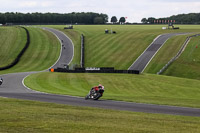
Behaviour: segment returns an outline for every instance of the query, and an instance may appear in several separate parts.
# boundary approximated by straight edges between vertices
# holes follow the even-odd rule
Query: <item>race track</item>
[[[128,70],[139,70],[141,74],[142,73],[152,59],[158,51],[169,38],[173,36],[188,34],[189,33],[172,33],[168,34],[164,34],[157,37],[152,43],[138,58],[129,68]]]
[[[19,99],[33,100],[46,102],[64,104],[78,106],[83,106],[92,107],[103,108],[107,109],[122,110],[138,112],[154,113],[169,114],[175,115],[196,116],[200,116],[200,109],[196,108],[189,108],[181,107],[167,106],[159,105],[147,104],[133,103],[129,102],[125,102],[106,100],[92,101],[94,100],[84,100],[84,98],[69,96],[50,94],[43,93],[28,89],[28,88],[24,87],[23,82],[22,82],[25,77],[31,74],[37,72],[25,72],[23,73],[17,73],[2,75],[2,76],[4,80],[3,84],[0,87],[0,97],[16,98]],[[69,64],[71,61],[73,57],[73,45],[70,39],[65,35],[61,32],[53,29],[45,28],[45,29],[50,31],[54,33],[61,41],[62,45],[62,51],[60,55],[61,55],[59,59],[55,64],[53,67],[63,66],[63,64]]]

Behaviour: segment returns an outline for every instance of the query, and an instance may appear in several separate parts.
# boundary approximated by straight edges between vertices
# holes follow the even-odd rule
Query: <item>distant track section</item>
[[[164,34],[157,37],[147,48],[137,59],[129,68],[128,70],[139,70],[141,74],[142,73],[152,59],[159,50],[168,39],[173,36],[188,34],[189,33],[171,33],[167,34]]]
[[[51,32],[59,39],[62,44],[62,47],[60,56],[58,61],[54,64],[53,68],[61,67],[61,68],[65,67],[70,64],[74,56],[74,46],[70,38],[65,35],[64,33],[59,31],[55,29],[49,28],[44,27],[43,29],[44,29]]]

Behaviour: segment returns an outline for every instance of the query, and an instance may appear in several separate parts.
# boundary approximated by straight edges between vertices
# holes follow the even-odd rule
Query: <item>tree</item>
[[[124,24],[126,20],[125,21],[125,17],[121,17],[119,21],[120,24]]]
[[[149,17],[147,21],[147,22],[151,24],[154,23],[155,18],[151,17]]]
[[[108,21],[108,15],[106,14],[102,14],[101,12],[100,17],[104,18],[103,19],[104,23],[107,23]]]
[[[95,17],[94,20],[94,24],[104,24],[104,21],[102,17]]]
[[[111,21],[113,24],[117,22],[118,21],[116,16],[112,16]]]
[[[147,23],[147,19],[145,18],[144,18],[140,21],[145,24]]]

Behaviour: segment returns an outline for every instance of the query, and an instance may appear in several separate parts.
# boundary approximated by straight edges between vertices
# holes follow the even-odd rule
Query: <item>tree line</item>
[[[125,17],[121,17],[119,20],[119,22],[116,16],[112,16],[111,19],[111,23],[116,24],[124,24],[126,22],[126,18]]]
[[[106,14],[102,14],[90,12],[86,12],[76,13],[74,12],[65,14],[55,13],[37,13],[39,12],[33,13],[28,13],[8,12],[6,13],[0,13],[0,23],[3,24],[9,23],[26,24],[30,23],[33,24],[40,24],[44,23],[47,24],[47,23],[51,24],[55,23],[75,24],[75,23],[82,24],[106,24],[104,23],[108,22],[108,15]]]
[[[159,18],[157,19],[153,17],[145,18],[144,18],[140,21],[145,24],[151,24],[164,23],[170,21],[170,22],[172,21],[177,24],[200,24],[200,13],[191,13],[187,14],[182,14],[174,15],[169,17],[163,18]]]

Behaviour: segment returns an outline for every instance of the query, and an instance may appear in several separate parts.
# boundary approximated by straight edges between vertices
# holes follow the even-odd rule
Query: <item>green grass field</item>
[[[34,28],[28,27],[27,29],[29,30],[30,34],[30,41],[31,41],[30,45],[27,50],[22,57],[18,64],[13,67],[10,69],[4,71],[0,71],[0,74],[18,72],[37,71],[39,71],[47,69],[52,65],[55,63],[59,56],[60,48],[61,47],[56,37],[51,33],[38,28]],[[14,42],[9,45],[15,45],[15,43]],[[11,56],[15,56],[13,55],[11,54]]]
[[[0,67],[4,67],[12,63],[24,47],[26,43],[26,31],[23,29],[19,27],[0,27]]]
[[[173,57],[177,54],[181,47],[184,43],[188,35],[183,35],[185,36],[180,35],[182,36],[175,36],[168,40],[158,52],[155,56],[151,61],[147,67],[144,72],[146,73],[150,73],[155,74],[161,70]]]
[[[101,109],[69,106],[50,103],[44,103],[29,101],[0,98],[0,132],[88,132],[143,132],[194,132],[200,132],[200,121],[199,117],[188,117],[167,115],[138,113],[122,111],[105,110]],[[84,97],[92,86],[102,83],[105,86],[106,90],[102,99],[107,99],[129,101],[134,102],[160,104],[181,106],[194,107],[200,108],[200,81],[197,80],[150,74],[132,75],[124,74],[82,74],[52,73],[46,72],[32,75],[25,79],[25,84],[32,89],[50,93],[62,94],[80,96]],[[197,32],[200,30],[199,26],[194,25],[190,26],[184,25],[179,26],[181,30],[161,30],[162,25],[144,26],[132,25],[121,25],[115,26],[111,25],[95,26],[74,26],[75,30],[63,30],[64,26],[50,26],[64,31],[73,40],[75,47],[75,57],[72,64],[78,64],[80,61],[80,34],[86,35],[86,66],[105,67],[111,66],[117,69],[127,69],[133,62],[153,40],[157,35],[169,32]],[[25,54],[17,65],[11,69],[6,71],[0,71],[0,74],[13,72],[34,71],[44,70],[51,66],[57,59],[59,55],[60,47],[59,43],[55,36],[48,32],[43,30],[29,27],[31,38],[31,45]],[[180,36],[170,39],[165,47],[170,50],[170,45],[178,48],[175,44],[184,41],[185,36],[179,37]],[[104,34],[104,29],[111,29],[117,32],[117,34]],[[187,51],[198,56],[198,52],[192,52],[198,49],[192,50],[193,46],[191,46],[191,50]],[[163,54],[162,59],[158,59],[163,65],[166,60]],[[178,49],[167,55],[168,59]],[[149,71],[154,71],[160,67],[154,69],[151,65]],[[194,60],[198,63],[198,59]],[[93,117],[96,121],[92,121]],[[156,60],[155,63],[159,64]]]
[[[22,133],[33,132],[37,133],[41,132],[64,133],[75,133],[79,132],[84,133],[123,133],[130,133],[134,132],[139,133],[159,133],[163,132],[168,133],[179,133],[177,132],[186,133],[190,132],[192,133],[196,133],[200,132],[200,117],[192,117],[178,116],[155,114],[139,113],[123,111],[118,111],[102,109],[70,106],[58,104],[36,102],[32,101],[19,100],[0,98],[0,132],[5,133],[3,132],[9,133],[18,132]]]
[[[200,53],[200,37],[195,37],[190,40],[190,41],[182,55],[171,65],[170,66],[163,74],[171,76],[181,77],[186,78],[196,79],[200,80]]]
[[[128,101],[144,103],[162,104],[182,106],[196,107],[200,107],[199,102],[199,91],[200,81],[186,79],[169,77],[165,76],[161,76],[145,74],[137,76],[136,75],[110,74],[75,74],[41,73],[29,77],[25,80],[25,84],[29,87],[36,90],[51,93],[72,95],[84,97],[92,86],[96,85],[100,83],[104,84],[108,90],[103,98],[108,99]],[[67,30],[64,32],[71,32],[75,34],[74,32],[86,35],[86,45],[91,45],[92,49],[96,50],[97,45],[108,45],[107,51],[112,51],[115,47],[111,45],[113,41],[120,44],[120,47],[117,47],[115,52],[122,52],[120,57],[114,54],[103,57],[94,56],[90,55],[90,58],[86,58],[86,64],[91,61],[91,58],[95,57],[94,64],[105,61],[103,66],[109,66],[109,63],[105,60],[108,60],[112,58],[115,62],[110,63],[120,67],[116,68],[126,69],[125,65],[127,68],[129,63],[132,63],[128,57],[134,58],[136,59],[139,55],[152,41],[157,35],[162,34],[168,32],[191,32],[193,33],[199,30],[196,26],[180,26],[182,30],[161,30],[161,26],[131,26],[121,25],[115,26],[105,25],[103,26],[75,26],[75,31],[71,30]],[[181,36],[176,36],[168,40],[166,44],[162,47],[160,52],[155,57],[152,61],[147,68],[146,72],[155,73],[176,54],[186,39],[187,35]],[[104,34],[104,30],[106,27],[110,27],[118,33],[116,34]],[[135,53],[131,53],[123,52],[125,49],[129,51],[131,49],[135,51]],[[116,63],[117,62],[115,58],[121,59],[119,58],[124,58],[124,59],[120,61],[120,64]],[[87,50],[91,48],[86,46],[86,54],[90,54],[89,50]],[[61,30],[62,30],[63,26],[54,26]],[[130,48],[132,47],[138,47],[137,50]],[[124,56],[127,57],[127,60],[125,60]],[[125,47],[123,49],[122,42]],[[123,37],[119,39],[122,35]],[[76,44],[78,47],[78,42]],[[93,42],[98,42],[96,44]],[[147,39],[143,38],[147,37]],[[110,39],[110,41],[106,41]],[[106,53],[105,51],[102,53]]]
[[[32,89],[37,89],[35,90],[51,93],[72,95],[84,97],[87,93],[90,88],[100,83],[104,84],[108,89],[105,94],[106,94],[103,98],[107,99],[128,101],[144,103],[163,104],[181,106],[200,107],[199,100],[199,91],[200,81],[162,76],[145,74],[141,75],[106,74],[69,74],[47,73],[40,73],[29,77],[25,80],[25,84]],[[166,32],[195,32],[199,31],[194,29],[198,26],[190,26],[189,30],[187,25],[180,28],[183,30],[161,30],[161,26],[113,26],[111,25],[107,26],[103,26],[75,26],[75,31],[71,30],[67,30],[64,32],[71,32],[77,35],[83,33],[86,37],[86,45],[94,45],[93,48],[94,50],[97,45],[90,42],[102,42],[102,45],[109,45],[109,49],[108,47],[107,50],[111,51],[115,49],[110,43],[117,39],[124,34],[125,36],[118,40],[121,45],[123,41],[125,45],[132,44],[135,46],[139,46],[138,50],[135,50],[134,56],[135,60],[137,58],[136,54],[139,55],[152,41],[157,35],[162,34]],[[169,61],[178,51],[188,35],[184,35],[182,36],[176,36],[169,39],[165,45],[161,49],[152,61],[147,68],[146,72],[155,73],[161,69],[163,65]],[[104,34],[104,30],[106,27],[110,27],[114,30],[120,32],[115,35],[108,34]],[[117,68],[123,69],[122,65],[127,66],[130,61],[124,59],[119,66],[116,62]],[[112,57],[114,61],[116,57],[121,58],[113,54],[112,56],[106,55],[107,60],[111,59]],[[109,66],[108,61],[106,64],[106,59],[102,59],[105,57],[99,57],[105,64],[101,66]],[[124,52],[122,56],[124,57],[131,56],[131,53]],[[123,51],[120,47],[116,48],[116,52]],[[53,26],[63,31],[62,26]],[[137,41],[133,42],[129,42],[131,37]],[[86,57],[86,64],[88,64],[88,60],[91,60]],[[112,41],[105,41],[111,37]],[[91,48],[87,48],[86,53],[91,53],[87,50]],[[146,36],[149,39],[142,39]],[[97,59],[93,62],[100,62]],[[130,46],[125,48],[130,50]],[[91,59],[95,56],[90,55]],[[77,47],[79,45],[77,41],[76,43]],[[100,40],[103,38],[103,41]],[[122,40],[121,44],[120,40]]]
[[[200,108],[200,81],[180,78],[171,77],[165,76],[161,76],[149,74],[136,75],[130,74],[88,74],[52,73],[47,72],[43,73],[34,74],[30,76],[25,79],[25,83],[29,88],[40,91],[44,92],[69,95],[85,97],[91,88],[92,87],[100,83],[104,85],[106,90],[104,96],[101,98],[106,99],[117,100],[134,102],[145,103],[160,104],[181,106],[196,107]]]

